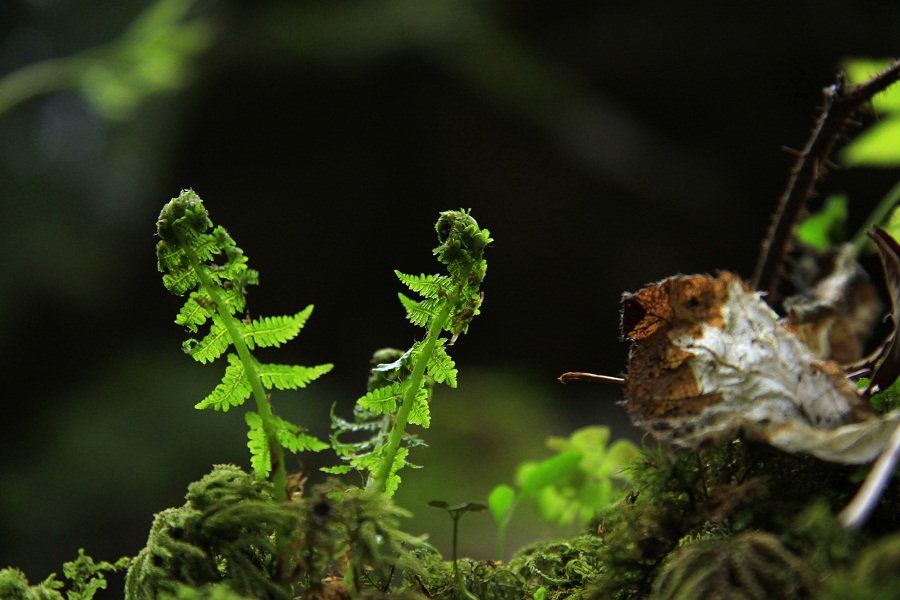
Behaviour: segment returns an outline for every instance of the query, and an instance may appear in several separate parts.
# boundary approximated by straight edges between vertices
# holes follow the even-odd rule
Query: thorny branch
[[[791,171],[787,186],[781,197],[766,237],[763,243],[752,281],[752,288],[768,293],[769,303],[775,296],[775,291],[790,244],[793,229],[806,203],[812,195],[817,181],[825,172],[832,149],[855,113],[875,95],[900,79],[900,59],[865,82],[854,86],[847,86],[842,79],[824,89],[824,103],[811,136],[803,150],[799,152],[797,160]]]

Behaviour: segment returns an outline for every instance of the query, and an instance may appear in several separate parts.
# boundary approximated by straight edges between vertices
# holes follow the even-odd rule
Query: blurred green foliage
[[[892,86],[872,99],[872,106],[878,118],[877,122],[865,131],[844,148],[842,155],[844,162],[849,166],[895,167],[900,165],[900,108],[900,89],[896,86]],[[847,75],[848,83],[855,84],[865,81],[892,63],[890,59],[851,59],[844,63],[843,68]]]
[[[24,66],[0,79],[0,115],[17,105],[37,95],[76,89],[97,113],[108,119],[119,120],[132,117],[136,108],[151,96],[180,89],[191,81],[191,61],[209,47],[213,39],[212,25],[204,18],[186,18],[195,4],[193,0],[156,0],[112,43],[63,58],[52,58]]]
[[[818,211],[811,214],[799,223],[795,232],[796,238],[816,251],[823,251],[846,240],[845,226],[848,215],[848,203],[846,195],[836,195],[827,198],[823,207]]]
[[[505,537],[510,521],[520,502],[532,498],[536,500],[540,516],[548,522],[559,526],[574,525],[581,530],[603,508],[621,498],[629,489],[630,478],[627,469],[639,455],[639,449],[632,441],[621,439],[608,446],[612,431],[606,426],[589,426],[575,431],[567,438],[554,436],[547,439],[546,445],[557,454],[541,461],[526,461],[519,465],[516,475],[516,489],[506,484],[497,485],[488,496],[488,504],[498,526],[498,561],[504,558]]]

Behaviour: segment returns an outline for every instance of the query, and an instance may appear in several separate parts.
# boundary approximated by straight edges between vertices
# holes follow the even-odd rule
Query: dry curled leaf
[[[835,362],[818,358],[801,340],[780,323],[776,314],[736,276],[725,272],[718,277],[702,275],[670,277],[623,298],[622,336],[633,342],[625,381],[626,407],[635,423],[645,428],[655,437],[685,448],[724,443],[739,435],[768,443],[787,452],[811,454],[829,462],[860,463],[871,461],[880,453],[900,419],[900,413],[878,416],[858,393]]]

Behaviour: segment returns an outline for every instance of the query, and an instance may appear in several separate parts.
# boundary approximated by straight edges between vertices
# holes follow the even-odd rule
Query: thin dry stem
[[[609,376],[583,372],[566,372],[559,376],[558,379],[561,383],[565,384],[573,380],[585,380],[604,383],[610,383],[620,385],[624,384],[625,380],[620,377]]]
[[[807,202],[813,194],[815,185],[830,164],[829,157],[838,139],[844,136],[845,127],[853,123],[852,116],[876,94],[900,79],[900,61],[897,61],[865,82],[854,86],[847,86],[842,80],[824,89],[824,103],[811,136],[804,148],[797,153],[797,160],[791,171],[787,186],[781,197],[766,237],[763,243],[752,281],[752,288],[769,293],[767,298],[770,303],[776,298],[776,288],[790,246],[794,225],[800,217]]]

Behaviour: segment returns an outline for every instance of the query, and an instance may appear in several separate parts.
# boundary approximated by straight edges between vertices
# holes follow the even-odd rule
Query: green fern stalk
[[[237,355],[230,354],[222,382],[196,407],[226,411],[253,396],[257,411],[246,413],[251,461],[258,479],[264,479],[272,473],[276,497],[285,497],[286,475],[282,449],[319,451],[328,445],[302,432],[299,427],[282,420],[273,413],[266,389],[298,389],[330,370],[333,365],[327,364],[310,367],[259,363],[250,352],[254,347],[279,346],[296,336],[312,312],[312,305],[292,316],[268,317],[251,321],[239,319],[236,314],[245,308],[247,287],[258,283],[258,273],[247,267],[247,258],[223,227],[216,227],[209,233],[212,223],[199,197],[191,190],[185,190],[162,209],[157,225],[160,241],[157,247],[158,262],[165,286],[176,296],[191,292],[175,321],[196,333],[199,327],[210,321],[209,333],[200,340],[189,339],[182,345],[185,351],[201,363],[212,362],[233,345]],[[220,265],[213,261],[216,255],[224,255],[226,261]]]
[[[403,397],[402,403],[396,414],[391,432],[381,461],[378,468],[370,482],[370,486],[382,493],[386,492],[387,483],[395,464],[395,460],[418,393],[422,386],[426,368],[433,354],[439,340],[439,336],[450,315],[452,305],[449,301],[444,303],[443,307],[436,317],[431,320],[426,338],[420,349],[420,353],[408,381],[410,381]]]
[[[257,411],[260,416],[268,448],[274,468],[273,481],[274,489],[278,492],[286,489],[286,473],[284,465],[283,452],[274,427],[272,410],[244,338],[239,332],[236,324],[237,320],[233,317],[225,303],[219,295],[205,267],[201,265],[196,255],[185,237],[177,228],[173,230],[191,266],[199,277],[201,286],[215,304],[218,314],[241,361],[246,379],[250,385]]]
[[[405,464],[405,451],[401,447],[411,414],[418,410],[416,422],[427,427],[429,421],[427,400],[426,381],[429,377],[438,382],[445,382],[454,388],[456,383],[456,370],[453,362],[446,353],[445,346],[453,344],[459,335],[467,331],[469,322],[478,313],[482,298],[479,288],[486,272],[486,263],[483,257],[484,250],[492,240],[487,229],[481,229],[466,210],[442,212],[435,228],[438,234],[439,246],[433,250],[440,262],[447,265],[450,276],[410,276],[397,272],[398,277],[409,287],[426,298],[419,303],[399,294],[411,322],[420,325],[427,324],[427,338],[415,345],[405,356],[413,357],[415,361],[408,379],[402,383],[376,390],[360,400],[360,405],[378,396],[379,391],[387,390],[388,397],[395,391],[402,391],[402,399],[393,420],[392,428],[386,444],[376,452],[379,456],[377,464],[367,484],[367,492],[374,493],[391,494],[398,480],[395,473]],[[402,361],[395,364],[378,366],[382,371],[399,365]],[[449,340],[439,337],[444,330],[453,335]]]

